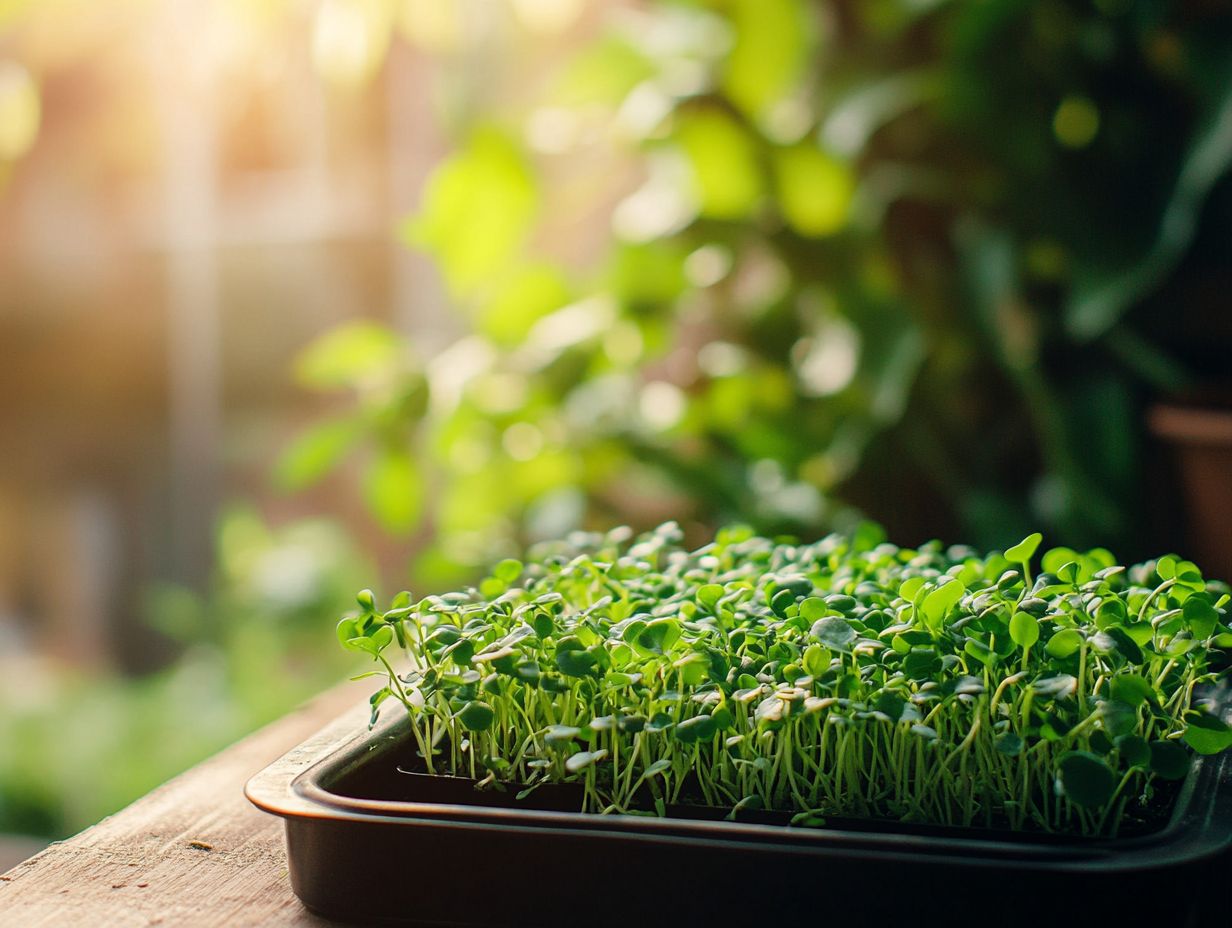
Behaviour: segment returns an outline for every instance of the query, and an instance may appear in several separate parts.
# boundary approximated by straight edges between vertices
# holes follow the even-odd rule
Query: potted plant
[[[1193,547],[1194,555],[1212,570],[1232,571],[1232,484],[1226,476],[1232,472],[1232,396],[1226,392],[1222,395],[1200,395],[1155,404],[1148,412],[1148,427],[1163,453],[1166,478],[1158,481],[1159,509],[1168,514],[1172,533],[1186,538]]]
[[[529,924],[626,921],[651,906],[663,919],[683,923],[814,911],[826,892],[842,894],[867,917],[904,910],[941,917],[955,901],[935,891],[939,880],[975,873],[964,903],[1013,904],[1005,919],[1040,915],[1057,893],[1084,886],[1088,904],[1138,917],[1154,904],[1127,893],[1126,873],[1184,866],[1195,885],[1183,904],[1202,904],[1201,872],[1232,840],[1231,730],[1224,719],[1228,592],[1188,562],[1168,556],[1126,570],[1105,550],[1052,549],[1032,568],[1040,536],[984,557],[964,547],[899,549],[870,527],[807,544],[761,538],[745,527],[726,528],[701,549],[685,551],[676,525],[635,538],[625,529],[539,549],[527,563],[505,560],[475,590],[414,601],[402,593],[382,612],[368,590],[337,629],[345,647],[372,656],[381,685],[371,698],[373,733],[356,739],[353,727],[329,732],[253,780],[248,793],[259,806],[287,817],[293,886],[308,905],[331,914],[441,923]],[[363,890],[401,875],[436,888],[413,896]],[[376,724],[391,702],[401,711]]]

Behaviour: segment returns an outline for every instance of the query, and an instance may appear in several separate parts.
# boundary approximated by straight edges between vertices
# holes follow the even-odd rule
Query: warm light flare
[[[0,61],[0,162],[16,160],[25,154],[33,145],[37,137],[41,120],[41,108],[37,88],[32,77],[27,70],[17,63],[9,61]]]

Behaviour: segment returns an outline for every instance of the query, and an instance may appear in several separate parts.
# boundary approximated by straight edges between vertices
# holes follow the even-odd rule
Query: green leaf
[[[443,654],[459,666],[469,667],[472,663],[475,653],[475,645],[473,641],[466,638],[462,638],[447,648]]]
[[[539,193],[524,153],[512,137],[492,127],[482,127],[474,132],[468,142],[430,175],[419,212],[404,226],[403,235],[410,244],[424,248],[435,256],[455,297],[470,297],[490,286],[494,278],[513,269],[533,228],[539,208]]]
[[[1064,717],[1055,712],[1046,714],[1040,725],[1040,733],[1047,741],[1058,741],[1066,737],[1073,727]]]
[[[858,639],[858,634],[846,620],[838,616],[825,616],[814,623],[810,630],[810,634],[830,650],[849,653]]]
[[[805,649],[802,659],[802,664],[806,673],[815,678],[819,677],[827,671],[832,657],[828,649],[818,644],[810,644]]]
[[[942,670],[943,665],[939,656],[933,648],[914,648],[907,653],[903,660],[903,672],[912,679],[921,682],[928,679]]]
[[[392,643],[394,636],[392,628],[387,625],[371,626],[362,634],[345,642],[345,647],[368,654],[375,658]]]
[[[1101,729],[1096,729],[1090,732],[1089,739],[1089,746],[1091,750],[1103,756],[1110,754],[1114,749],[1115,746],[1113,740],[1105,730]],[[1126,736],[1118,736],[1118,740],[1122,737]]]
[[[379,717],[380,707],[384,701],[393,695],[391,690],[386,686],[374,693],[370,698],[370,703],[371,709],[369,721],[369,728],[374,727]]]
[[[676,620],[668,618],[661,618],[653,621],[643,626],[643,630],[637,635],[636,644],[645,651],[661,655],[670,651],[673,644],[680,638],[680,625]]]
[[[935,628],[941,624],[951,608],[957,604],[965,593],[966,589],[962,582],[952,578],[926,595],[920,607],[925,619],[930,626]]]
[[[671,769],[671,761],[666,758],[660,758],[647,766],[641,775],[643,779],[648,779],[662,774]]]
[[[450,646],[462,637],[462,633],[459,629],[452,625],[446,624],[437,624],[427,639],[430,645]]]
[[[479,585],[480,595],[486,600],[494,600],[498,598],[508,590],[508,584],[491,576],[481,581]]]
[[[790,820],[790,825],[800,827],[821,828],[826,826],[827,820],[825,816],[816,811],[805,811],[794,814]]]
[[[1041,557],[1041,569],[1046,573],[1058,574],[1062,567],[1069,563],[1078,561],[1080,556],[1075,550],[1067,547],[1058,547],[1049,550]]]
[[[640,619],[632,619],[625,624],[621,634],[622,640],[630,644],[635,644],[642,634],[644,634],[648,626],[646,622]]]
[[[1191,764],[1190,757],[1183,747],[1175,742],[1158,740],[1150,742],[1150,768],[1153,773],[1165,779],[1176,780],[1183,779],[1189,772]]]
[[[1148,701],[1155,702],[1155,695],[1153,687],[1144,677],[1134,674],[1118,674],[1112,678],[1110,689],[1113,698],[1133,706],[1138,706]]]
[[[1193,593],[1183,603],[1182,610],[1185,621],[1196,639],[1203,641],[1212,635],[1218,623],[1219,615],[1209,597],[1204,593]]]
[[[1187,561],[1179,561],[1176,568],[1176,577],[1178,585],[1197,591],[1205,590],[1206,584],[1201,572],[1193,562]]]
[[[720,584],[706,584],[698,588],[696,595],[697,602],[706,608],[708,611],[713,612],[718,601],[723,596],[724,590]]]
[[[771,600],[771,607],[775,614],[781,617],[786,617],[788,609],[794,606],[796,602],[796,595],[792,590],[784,589],[775,593]]]
[[[1063,673],[1035,680],[1032,685],[1034,691],[1037,696],[1042,698],[1063,699],[1073,695],[1077,686],[1077,679],[1069,674]]]
[[[423,486],[416,462],[408,452],[399,448],[387,448],[379,452],[366,471],[364,481],[364,495],[368,508],[383,528],[392,534],[403,535],[412,531],[418,524],[422,510]]]
[[[990,667],[994,666],[997,662],[998,658],[997,654],[986,644],[974,638],[968,638],[965,643],[963,652]]]
[[[1184,741],[1197,752],[1204,755],[1218,754],[1232,746],[1232,729],[1220,719],[1206,713],[1189,715],[1188,724],[1183,736]]]
[[[673,662],[672,666],[678,673],[678,677],[683,687],[697,687],[706,677],[706,671],[709,663],[707,658],[703,653],[693,652]]]
[[[457,717],[466,730],[475,732],[485,730],[491,727],[495,717],[495,713],[491,706],[486,703],[477,701],[470,701],[459,712]]]
[[[576,773],[602,760],[607,757],[608,751],[605,749],[594,751],[580,751],[570,756],[566,761],[566,769],[571,773]]]
[[[280,487],[289,490],[303,489],[317,482],[336,466],[345,454],[352,449],[363,435],[362,425],[357,420],[346,419],[322,422],[303,432],[279,458],[273,478]]]
[[[543,739],[548,747],[558,748],[566,744],[572,743],[582,733],[582,729],[572,725],[549,725]]]
[[[1098,633],[1094,638],[1100,638],[1104,635],[1115,643],[1116,650],[1131,664],[1139,665],[1144,662],[1144,656],[1140,648],[1131,636],[1126,633],[1121,627],[1112,626]]]
[[[1095,613],[1095,624],[1098,629],[1104,630],[1113,625],[1123,623],[1128,617],[1125,602],[1118,597],[1104,600],[1100,603]]]
[[[899,587],[899,595],[908,602],[913,602],[916,595],[926,582],[924,578],[920,576],[913,576],[904,581]]]
[[[875,704],[876,710],[884,714],[893,722],[898,722],[902,717],[903,711],[907,704],[906,700],[896,692],[884,691],[878,695]]]
[[[1070,561],[1060,566],[1055,573],[1060,583],[1073,585],[1077,583],[1079,572],[1079,566],[1076,562]]]
[[[1007,549],[1004,553],[1005,558],[1012,563],[1027,564],[1034,555],[1042,541],[1042,535],[1037,532],[1029,535],[1017,544]]]
[[[1050,638],[1045,647],[1047,654],[1052,657],[1059,659],[1067,658],[1080,649],[1083,639],[1081,633],[1074,629],[1061,629]]]
[[[336,625],[336,635],[340,643],[346,648],[352,648],[351,641],[362,636],[362,632],[359,623],[353,618],[344,618]]]
[[[1111,736],[1115,737],[1128,734],[1134,731],[1137,725],[1137,714],[1132,706],[1117,699],[1102,701],[1099,708],[1102,724]]]
[[[545,742],[550,746],[558,747],[565,744],[571,743],[581,732],[580,728],[574,726],[554,725],[550,725],[545,735]]]
[[[809,596],[799,604],[799,614],[806,620],[810,622],[814,622],[826,615],[831,610],[823,599]]]
[[[523,562],[515,559],[505,559],[498,563],[492,570],[492,575],[506,584],[511,585],[520,578],[524,568]]]
[[[1039,624],[1036,618],[1028,613],[1021,611],[1016,611],[1013,615],[1010,622],[1010,635],[1015,644],[1024,650],[1031,648],[1038,640],[1040,636]]]
[[[317,338],[302,351],[295,363],[295,373],[298,381],[306,386],[322,389],[354,386],[377,375],[384,375],[404,358],[406,349],[404,341],[393,331],[381,325],[364,321],[344,324]]]
[[[714,219],[739,219],[751,215],[761,201],[764,185],[761,166],[751,138],[735,120],[718,108],[707,107],[687,110],[679,116],[675,138],[682,150],[691,169],[693,189],[701,214]]]
[[[1013,732],[1005,732],[997,737],[994,741],[994,747],[999,752],[1011,756],[1016,756],[1022,752],[1024,745],[1022,738],[1017,734]]]
[[[1095,754],[1082,751],[1070,751],[1058,758],[1057,779],[1059,791],[1072,802],[1085,808],[1096,809],[1101,807],[1111,798],[1115,785],[1115,777],[1111,769]]]
[[[581,51],[564,66],[549,96],[550,102],[556,105],[583,108],[597,103],[615,109],[635,87],[656,75],[656,67],[636,43],[628,40],[622,35],[606,33],[592,42],[584,44]]]
[[[517,267],[501,277],[501,285],[497,292],[490,294],[485,292],[477,310],[477,329],[499,345],[513,348],[524,340],[539,320],[571,303],[571,292],[567,278],[559,268],[544,263],[529,263]]]
[[[546,612],[541,611],[536,613],[531,623],[537,636],[541,639],[546,639],[554,634],[555,627],[552,616]]]
[[[671,728],[674,724],[673,718],[664,712],[656,712],[646,724],[646,729],[651,732],[661,732]]]
[[[760,723],[772,723],[781,721],[790,711],[789,704],[778,696],[772,695],[757,704],[754,715],[756,721]]]
[[[773,106],[788,97],[803,75],[813,43],[815,31],[807,4],[801,0],[732,0],[727,6],[732,22],[733,46],[726,56],[721,82],[728,97],[749,116],[755,119],[769,113]]]
[[[1150,746],[1142,737],[1128,733],[1115,739],[1115,746],[1119,753],[1121,758],[1128,767],[1149,767],[1152,755]]]
[[[855,186],[852,170],[844,163],[824,153],[811,141],[774,152],[776,188],[780,211],[788,225],[799,234],[806,237],[825,237],[839,232],[846,224]]]
[[[709,715],[699,715],[680,722],[675,729],[675,735],[678,740],[685,743],[692,743],[700,741],[707,741],[717,732],[717,726],[713,718]]]
[[[556,665],[565,675],[573,677],[583,677],[588,676],[593,672],[595,665],[595,658],[585,650],[562,650],[558,648],[555,658]]]

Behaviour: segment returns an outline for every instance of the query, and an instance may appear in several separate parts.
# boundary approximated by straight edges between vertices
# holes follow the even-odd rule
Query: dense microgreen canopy
[[[1232,746],[1220,699],[1231,641],[1227,586],[1205,580],[1194,564],[1169,556],[1126,569],[1104,550],[1051,549],[1031,575],[1039,535],[985,557],[963,547],[896,548],[873,526],[807,544],[761,538],[745,527],[729,527],[696,551],[683,550],[679,528],[671,522],[635,539],[628,529],[576,536],[534,551],[528,563],[503,560],[475,590],[413,600],[404,592],[382,613],[367,590],[337,629],[343,645],[380,661],[388,681],[372,696],[373,722],[386,699],[402,702],[427,770],[474,777],[481,785],[529,790],[553,781],[581,784],[583,811],[640,812],[686,802],[740,811],[752,809],[791,811],[799,824],[820,824],[826,815],[892,817],[903,821],[1110,834],[1149,803],[1160,780],[1184,778],[1195,754],[1214,754]]]

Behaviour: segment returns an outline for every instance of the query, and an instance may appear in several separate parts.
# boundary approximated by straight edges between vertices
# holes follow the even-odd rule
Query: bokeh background
[[[1042,529],[1050,544],[1107,545],[1128,561],[1172,549],[1232,577],[1232,177],[1232,4],[1218,0],[248,0],[0,0],[0,834],[0,864],[90,823],[346,674],[331,628],[357,589],[440,591],[472,580],[486,563],[569,529],[678,520],[693,539],[736,519],[768,532],[812,536],[873,517],[904,545],[935,537],[993,548]]]

